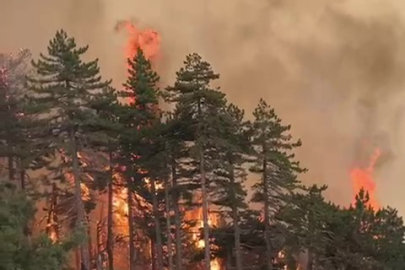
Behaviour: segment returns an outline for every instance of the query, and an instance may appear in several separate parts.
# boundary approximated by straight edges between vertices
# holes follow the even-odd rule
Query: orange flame
[[[193,241],[195,241],[195,244],[198,249],[204,249],[205,245],[205,243],[200,234],[199,231],[203,229],[204,225],[203,220],[203,216],[202,207],[200,207],[195,209],[187,211],[185,219],[188,220],[196,220],[198,221],[194,228],[191,228],[192,232],[193,232],[192,237]],[[216,226],[219,224],[219,220],[218,216],[214,213],[209,213],[208,222],[209,226]],[[221,266],[220,262],[218,258],[216,258],[211,260],[210,265],[211,269],[214,270],[220,270]]]
[[[129,21],[120,21],[116,27],[116,31],[120,31],[123,29],[125,29],[128,35],[128,40],[125,49],[125,58],[133,59],[137,52],[137,48],[141,48],[144,53],[146,58],[153,62],[159,55],[160,49],[160,41],[161,43],[160,35],[156,31],[149,29],[141,30],[139,29]]]
[[[368,167],[364,168],[356,168],[351,171],[351,177],[353,188],[356,196],[360,191],[362,189],[369,194],[369,199],[368,206],[370,206],[376,210],[380,208],[380,204],[376,196],[376,187],[375,182],[373,178],[373,173],[375,165],[377,161],[381,154],[381,150],[377,148],[374,153],[371,157]]]

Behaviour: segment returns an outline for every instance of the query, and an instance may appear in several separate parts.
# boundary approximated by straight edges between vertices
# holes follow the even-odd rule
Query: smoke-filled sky
[[[174,73],[180,66],[186,54],[194,52],[200,53],[221,74],[220,85],[231,101],[241,105],[249,114],[262,96],[274,107],[285,122],[292,124],[294,137],[302,139],[304,146],[298,151],[298,158],[310,170],[303,178],[306,183],[324,183],[330,186],[328,197],[339,203],[348,204],[353,197],[349,173],[351,168],[359,164],[364,166],[375,147],[380,147],[383,153],[376,172],[377,195],[382,203],[395,206],[405,215],[405,200],[403,195],[405,184],[405,128],[404,110],[405,98],[404,79],[405,67],[405,5],[402,0],[345,0],[339,1],[317,0],[141,0],[0,0],[0,52],[11,52],[23,47],[31,49],[34,53],[45,51],[46,45],[57,29],[64,28],[82,44],[90,44],[90,57],[100,57],[103,75],[114,78],[116,85],[120,85],[125,76],[124,54],[125,36],[113,31],[118,20],[136,20],[140,26],[157,30],[162,35],[162,52],[159,69],[165,83],[172,82]]]

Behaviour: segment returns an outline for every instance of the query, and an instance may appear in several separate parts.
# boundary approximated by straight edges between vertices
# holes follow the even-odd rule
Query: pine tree
[[[376,211],[369,206],[369,195],[363,189],[356,196],[356,201],[354,205],[346,209],[338,209],[329,225],[328,229],[332,232],[330,244],[326,248],[326,253],[331,267],[328,269],[396,269],[403,263],[405,258],[403,253],[405,245],[403,241],[405,229],[402,218],[398,218],[397,211],[389,207],[380,209]]]
[[[16,101],[12,102],[12,104],[9,104],[9,99],[7,93],[8,89],[7,76],[7,70],[4,68],[0,70],[0,105],[1,111],[0,113],[2,121],[1,133],[1,153],[2,157],[7,158],[8,164],[7,168],[8,170],[8,178],[13,181],[14,177],[14,166],[12,153],[13,153],[12,149],[12,145],[9,138],[14,138],[10,134],[10,126],[16,122],[16,115],[10,109],[16,107]]]
[[[173,87],[167,87],[166,99],[176,103],[176,108],[174,113],[178,120],[179,128],[186,134],[190,134],[190,138],[185,138],[188,142],[190,147],[189,152],[190,158],[195,161],[194,164],[198,178],[198,182],[201,188],[203,214],[205,253],[205,261],[204,266],[206,270],[210,269],[210,261],[211,257],[209,235],[209,201],[208,197],[209,187],[209,176],[212,176],[214,165],[218,159],[215,155],[216,150],[223,144],[220,129],[223,121],[225,121],[223,111],[225,110],[226,102],[224,94],[217,90],[211,87],[211,82],[219,78],[219,75],[214,73],[209,63],[205,62],[198,54],[192,54],[187,56],[183,66],[177,73],[177,78]]]
[[[60,242],[54,243],[45,235],[37,235],[28,240],[24,232],[26,224],[31,223],[34,219],[36,202],[26,196],[26,194],[16,188],[16,185],[12,182],[0,180],[0,270],[20,269],[35,270],[39,269],[54,270],[59,270],[68,266],[68,252],[78,244],[78,235],[74,234]]]
[[[221,161],[215,170],[215,181],[213,181],[213,189],[212,193],[214,197],[213,203],[219,206],[222,213],[225,219],[231,219],[233,224],[234,243],[236,266],[236,270],[242,270],[241,241],[240,239],[241,235],[239,223],[240,221],[239,215],[241,210],[246,210],[247,206],[245,199],[247,195],[243,184],[246,179],[247,172],[243,167],[248,161],[247,156],[250,151],[250,145],[247,133],[247,124],[244,120],[244,111],[239,109],[236,105],[231,104],[227,106],[226,116],[228,119],[227,125],[223,126],[224,137],[226,142],[219,153]]]
[[[174,232],[174,242],[175,250],[174,254],[171,254],[171,249],[168,254],[170,266],[170,255],[175,255],[172,264],[176,270],[182,269],[184,264],[192,258],[196,250],[196,244],[194,239],[196,231],[192,231],[197,223],[195,220],[185,219],[188,211],[192,211],[201,204],[195,202],[194,192],[200,185],[194,181],[195,167],[195,161],[190,157],[188,143],[190,139],[190,132],[183,127],[178,115],[171,112],[165,112],[165,118],[162,122],[163,131],[162,132],[165,149],[164,154],[164,177],[168,177],[164,181],[165,192],[167,193],[165,197],[165,203],[168,210],[166,214],[171,213],[168,211],[173,210],[174,216],[166,215],[166,225],[168,239],[167,246],[171,247],[171,226],[172,222],[171,218],[173,218]],[[169,97],[166,91],[165,98]]]
[[[96,113],[90,106],[92,98],[109,85],[111,81],[102,81],[99,71],[98,60],[85,62],[80,58],[88,51],[88,46],[82,47],[77,46],[74,38],[69,37],[65,31],[59,30],[50,42],[47,51],[47,55],[40,54],[40,59],[32,62],[37,75],[29,78],[30,89],[35,93],[31,97],[32,102],[41,108],[38,112],[39,117],[47,120],[48,126],[41,127],[51,132],[45,140],[52,141],[52,148],[55,154],[61,153],[66,162],[60,162],[58,171],[69,171],[73,174],[74,190],[74,203],[77,215],[76,228],[83,228],[86,238],[88,229],[85,207],[82,197],[81,183],[84,177],[80,168],[78,153],[85,147],[86,136],[84,132],[86,126],[98,120]],[[89,251],[86,243],[81,244],[81,254],[82,264],[87,270],[91,269]],[[65,181],[63,174],[55,177]]]
[[[192,196],[190,190],[193,190],[193,186],[189,180],[190,176],[190,163],[188,159],[187,149],[185,146],[185,138],[188,138],[188,134],[181,130],[181,124],[177,116],[171,113],[167,113],[167,118],[165,124],[164,134],[165,146],[165,165],[167,169],[167,176],[168,178],[165,185],[166,189],[170,185],[170,194],[167,195],[166,204],[172,206],[174,212],[175,242],[175,270],[181,270],[183,266],[184,255],[183,246],[187,235],[183,233],[184,229],[183,222],[184,212],[181,211],[181,208],[186,209],[190,209],[192,203],[191,198]]]
[[[14,163],[15,159],[15,149],[16,145],[15,140],[16,136],[19,137],[18,131],[20,130],[18,115],[21,111],[18,105],[18,93],[11,87],[9,77],[10,72],[7,67],[2,67],[0,71],[0,109],[1,107],[0,115],[2,120],[1,123],[1,132],[0,136],[1,140],[1,148],[0,152],[3,157],[7,158],[8,168],[8,177],[10,180],[14,180],[15,174],[15,167]]]
[[[392,269],[399,269],[405,262],[405,245],[403,240],[405,235],[405,228],[403,218],[401,217],[396,209],[389,207],[385,207],[377,211],[376,211],[372,230],[375,243],[374,248],[375,246],[374,257],[379,263],[385,267]]]
[[[156,172],[160,171],[159,169],[160,163],[159,158],[164,149],[158,141],[157,137],[160,124],[160,113],[158,109],[158,103],[159,89],[156,87],[160,77],[153,70],[150,61],[146,59],[141,49],[139,48],[134,58],[128,60],[129,68],[129,76],[125,84],[125,91],[120,91],[120,97],[130,100],[129,104],[123,106],[120,116],[120,120],[126,128],[126,132],[121,135],[120,144],[121,144],[122,156],[125,161],[126,170],[125,172],[128,183],[128,202],[132,204],[132,192],[136,192],[140,194],[145,193],[149,194],[152,199],[153,214],[155,222],[155,230],[157,253],[157,266],[158,270],[163,269],[163,255],[159,212],[158,208],[156,187],[158,179]],[[131,265],[133,265],[134,247],[131,247],[133,238],[130,241],[130,259]],[[132,218],[129,213],[129,221]]]
[[[320,267],[327,267],[327,257],[325,251],[330,242],[330,236],[332,232],[327,229],[335,209],[334,205],[326,202],[322,193],[326,190],[327,186],[320,186],[314,185],[309,187],[305,187],[303,191],[292,194],[290,202],[281,209],[277,216],[286,224],[289,233],[287,243],[288,256],[292,255],[297,256],[301,254],[303,250],[307,251],[308,257],[306,269],[310,270],[314,270]]]
[[[306,171],[299,167],[299,163],[293,160],[294,156],[292,152],[295,148],[301,145],[301,141],[291,142],[292,136],[287,133],[291,128],[289,125],[285,126],[281,123],[281,120],[274,111],[262,98],[253,113],[254,119],[252,126],[252,144],[254,148],[254,164],[251,168],[251,171],[260,175],[261,177],[260,181],[253,186],[255,193],[251,201],[263,203],[266,247],[267,247],[267,269],[272,270],[272,260],[275,256],[274,252],[271,247],[270,230],[271,220],[274,219],[274,212],[278,210],[280,206],[286,203],[287,195],[293,191],[298,187],[297,174]]]
[[[98,168],[93,168],[89,173],[93,174],[98,189],[103,191],[107,189],[107,237],[106,250],[108,257],[109,270],[114,270],[114,239],[113,200],[114,191],[117,190],[116,186],[118,185],[116,177],[117,173],[119,173],[117,161],[119,146],[118,137],[123,131],[123,126],[119,123],[118,114],[120,106],[119,102],[118,102],[116,90],[112,88],[106,88],[91,101],[91,107],[95,109],[100,121],[96,122],[92,126],[88,126],[86,131],[92,134],[90,141],[91,147],[101,153],[106,161],[105,165]]]
[[[25,189],[25,170],[33,161],[34,154],[29,149],[36,147],[33,145],[29,146],[31,134],[27,132],[30,127],[34,127],[36,124],[30,116],[27,110],[27,99],[24,97],[29,93],[25,86],[27,71],[26,65],[31,53],[27,50],[21,50],[17,55],[0,55],[0,86],[1,90],[0,97],[0,116],[2,120],[0,125],[0,155],[8,160],[8,178],[16,180],[17,170],[19,170],[19,178],[21,188]]]

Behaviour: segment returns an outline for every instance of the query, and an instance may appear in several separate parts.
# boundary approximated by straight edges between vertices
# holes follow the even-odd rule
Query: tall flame
[[[356,196],[360,191],[362,189],[369,194],[369,200],[368,205],[372,207],[372,208],[376,210],[380,208],[380,204],[376,196],[376,186],[375,182],[373,178],[373,173],[375,165],[377,161],[381,154],[381,150],[377,148],[374,152],[370,159],[368,167],[364,168],[354,168],[351,172],[351,178],[354,192],[355,192]]]
[[[125,29],[128,36],[127,43],[125,47],[125,57],[131,59],[135,56],[138,48],[141,48],[144,53],[146,58],[153,62],[159,56],[161,39],[159,33],[151,29],[146,29],[142,30],[136,27],[135,25],[128,21],[121,21],[117,23],[115,30],[119,32],[123,29]]]

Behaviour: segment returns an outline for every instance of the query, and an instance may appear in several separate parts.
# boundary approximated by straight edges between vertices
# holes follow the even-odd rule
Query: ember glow
[[[205,246],[205,243],[201,236],[199,232],[203,230],[204,225],[203,220],[203,214],[202,207],[199,207],[193,211],[189,211],[186,215],[186,220],[197,220],[196,227],[192,228],[193,234],[193,239],[197,248],[202,250]],[[209,216],[208,223],[210,227],[213,226],[213,227],[218,226],[218,217],[217,215],[213,213],[209,213]],[[210,264],[211,266],[211,270],[220,270],[221,268],[220,261],[217,259],[213,259]],[[216,247],[211,247],[214,248]]]
[[[380,204],[376,197],[376,186],[375,182],[373,178],[373,173],[375,165],[377,161],[381,154],[381,150],[377,148],[374,152],[370,159],[369,164],[365,169],[360,167],[356,168],[351,171],[351,177],[353,188],[353,190],[356,196],[360,191],[362,189],[369,194],[369,200],[368,205],[372,207],[372,208],[376,210],[380,208]]]

